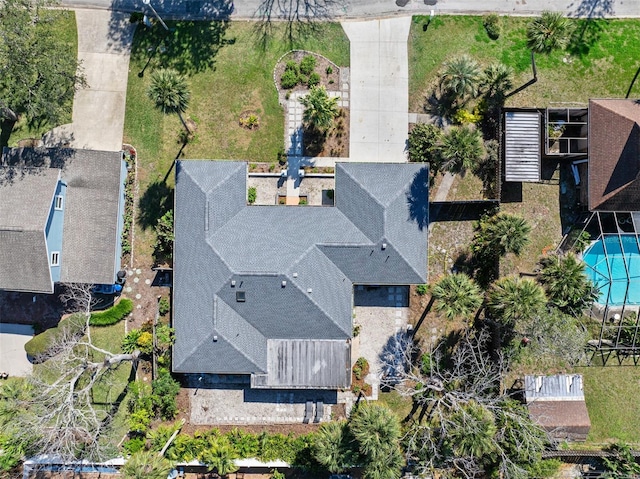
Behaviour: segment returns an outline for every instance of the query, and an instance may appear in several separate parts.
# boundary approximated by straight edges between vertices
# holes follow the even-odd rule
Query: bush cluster
[[[153,380],[151,385],[138,381],[131,384],[128,405],[129,414],[128,419],[128,427],[132,438],[143,436],[148,430],[152,420],[157,417],[167,420],[173,419],[177,413],[177,403],[176,398],[180,389],[180,385],[171,375],[168,370],[160,367],[157,379]],[[134,448],[138,447],[137,443],[129,445]]]
[[[298,63],[293,60],[286,61],[285,68],[280,80],[281,87],[285,89],[293,89],[299,84],[305,84],[309,87],[311,87],[319,84],[321,79],[320,75],[314,71],[317,61],[315,56],[311,55],[307,55]]]
[[[115,324],[133,311],[133,303],[131,300],[123,298],[115,305],[104,311],[92,313],[89,322],[90,326],[107,326]]]
[[[58,352],[58,346],[61,339],[77,337],[84,333],[85,323],[85,316],[81,313],[76,313],[60,321],[57,327],[49,329],[35,336],[25,344],[24,348],[28,356],[36,361],[40,361],[44,360]]]
[[[486,30],[488,35],[491,39],[495,40],[499,38],[501,31],[500,18],[497,14],[494,13],[484,16],[483,20],[483,24]]]
[[[248,190],[248,203],[250,204],[254,204],[256,200],[257,196],[257,188],[255,187],[250,187]]]

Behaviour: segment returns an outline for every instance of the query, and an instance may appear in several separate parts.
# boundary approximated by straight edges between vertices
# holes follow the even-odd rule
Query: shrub
[[[420,284],[416,286],[416,292],[418,295],[423,296],[428,292],[428,286],[425,284]]]
[[[361,329],[361,325],[357,324],[353,326],[353,330],[352,333],[353,337],[355,337],[359,336]]]
[[[159,313],[161,316],[165,316],[169,313],[170,309],[170,303],[167,297],[162,297],[159,302],[158,307]]]
[[[285,72],[287,71],[291,71],[295,72],[296,76],[300,73],[300,69],[298,64],[295,60],[290,60],[286,62],[285,67]]]
[[[177,404],[176,397],[180,389],[180,385],[171,375],[166,369],[160,369],[159,372],[158,378],[152,382],[154,405],[156,412],[165,420],[169,420],[174,418],[177,412]]]
[[[326,192],[327,198],[331,199],[332,201],[334,198],[334,193],[335,195],[334,189],[328,189]]]
[[[307,200],[303,198],[302,197],[299,201],[299,205],[307,205]]]
[[[134,24],[135,23],[142,23],[144,16],[144,14],[140,12],[132,12],[129,19],[130,23]]]
[[[312,73],[315,68],[316,64],[316,57],[311,55],[307,55],[301,60],[299,68],[301,73],[308,76]]]
[[[115,324],[133,311],[133,303],[131,300],[123,298],[114,306],[104,311],[92,313],[89,322],[90,326],[107,326]]]
[[[155,227],[156,239],[154,246],[153,256],[157,259],[162,256],[166,256],[171,257],[173,248],[174,236],[174,223],[173,210],[169,210],[160,218],[159,218]]]
[[[129,414],[128,419],[128,426],[130,431],[139,434],[144,434],[148,429],[150,425],[152,418],[152,413],[145,409],[140,409]]]
[[[498,39],[500,35],[501,31],[500,17],[495,13],[484,16],[483,20],[483,24],[486,30],[489,37],[494,40]]]
[[[250,204],[254,204],[256,200],[257,195],[257,191],[256,187],[250,187],[248,190],[248,203]]]
[[[310,88],[319,84],[321,79],[319,74],[315,72],[314,72],[309,75],[309,78],[307,84],[309,88]]]
[[[138,329],[133,329],[123,338],[121,348],[123,352],[128,354],[133,353],[137,349],[138,345],[138,340],[142,332]]]
[[[369,372],[369,364],[365,357],[360,357],[356,362],[353,368],[353,373],[357,381],[359,381],[365,377]]]
[[[141,353],[146,354],[151,354],[153,351],[153,334],[150,332],[141,332],[137,340],[137,347]]]
[[[299,76],[295,71],[291,70],[285,70],[281,78],[280,83],[282,88],[287,89],[292,89],[298,84]]]
[[[145,438],[137,436],[128,440],[123,443],[123,447],[126,452],[130,454],[133,454],[143,449],[145,445]]]
[[[25,344],[24,348],[28,356],[34,360],[40,362],[59,352],[59,341],[65,337],[77,337],[84,333],[85,323],[85,316],[81,313],[76,313],[60,321],[57,327],[49,329],[35,336]]]
[[[333,69],[331,65],[327,66],[326,70],[326,74],[329,75],[333,73]]]
[[[460,109],[456,111],[453,119],[456,124],[464,125],[469,124],[476,124],[482,120],[482,115],[479,111],[474,109],[473,113],[468,111],[464,109]]]

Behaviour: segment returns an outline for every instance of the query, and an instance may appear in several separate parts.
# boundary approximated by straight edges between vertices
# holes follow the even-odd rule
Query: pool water
[[[640,304],[640,250],[637,235],[629,234],[618,235],[614,234],[607,234],[602,236],[588,247],[583,254],[583,259],[587,266],[584,271],[600,292],[597,302],[601,304],[618,305],[630,304],[635,305]]]

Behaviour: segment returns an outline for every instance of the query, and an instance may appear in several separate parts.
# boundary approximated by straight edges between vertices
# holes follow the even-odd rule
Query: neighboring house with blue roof
[[[337,163],[335,177],[335,207],[289,206],[248,206],[247,201],[247,162],[179,161],[176,166],[173,319],[176,335],[173,353],[173,370],[178,373],[250,375],[253,388],[314,388],[335,389],[349,387],[351,379],[351,355],[353,284],[400,285],[426,283],[427,274],[428,170],[424,164]]]
[[[41,293],[53,293],[55,283],[114,284],[120,266],[122,233],[124,217],[124,186],[127,170],[121,152],[113,152],[51,148],[29,149],[25,148],[9,149],[5,148],[0,163],[0,265],[0,290]]]

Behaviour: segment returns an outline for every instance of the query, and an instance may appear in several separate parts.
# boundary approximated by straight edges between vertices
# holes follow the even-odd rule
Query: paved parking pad
[[[32,365],[27,358],[24,346],[33,336],[33,330],[32,326],[15,324],[0,323],[0,373],[7,373],[11,376],[16,376],[23,377],[31,373],[32,369]]]
[[[199,388],[189,390],[191,414],[191,422],[196,425],[273,424],[280,424],[303,423],[306,401],[314,401],[314,418],[315,416],[315,402],[320,401],[324,403],[322,421],[330,421],[331,413],[331,405],[336,404],[338,399],[336,391],[314,390],[277,390]]]

